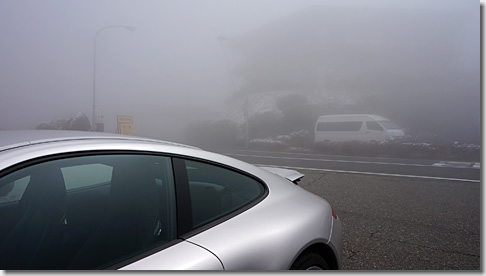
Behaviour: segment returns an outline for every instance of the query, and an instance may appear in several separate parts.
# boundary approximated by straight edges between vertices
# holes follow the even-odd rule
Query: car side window
[[[193,228],[197,228],[232,212],[252,202],[263,194],[264,191],[262,185],[254,179],[248,176],[232,170],[214,165],[195,161],[185,160],[186,166],[192,210],[192,222]]]
[[[367,125],[367,129],[371,130],[382,131],[383,131],[383,127],[376,122],[372,121],[367,121],[366,124]]]
[[[361,121],[347,121],[343,122],[320,122],[318,123],[316,131],[358,131],[361,129],[363,122]]]
[[[145,155],[123,154],[104,154],[52,160],[26,167],[0,178],[0,197],[4,194],[11,198],[15,189],[19,190],[20,198],[16,204],[3,208],[0,202],[0,218],[5,218],[0,233],[0,269],[84,269],[103,268],[114,265],[130,258],[176,239],[176,219],[175,190],[170,157]]]

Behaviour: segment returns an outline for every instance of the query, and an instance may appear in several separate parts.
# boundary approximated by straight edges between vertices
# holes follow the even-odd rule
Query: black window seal
[[[192,220],[192,205],[190,195],[187,172],[185,166],[185,160],[177,157],[172,157],[172,165],[173,169],[175,186],[176,198],[177,229],[178,237],[187,232],[193,229]]]

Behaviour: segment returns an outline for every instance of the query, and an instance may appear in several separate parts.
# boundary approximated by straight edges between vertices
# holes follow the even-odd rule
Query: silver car
[[[0,131],[0,270],[53,269],[200,270],[240,270],[339,269],[342,255],[342,235],[341,222],[328,202],[294,184],[302,175],[295,171],[273,168],[262,168],[228,157],[188,146],[144,138],[90,132],[36,131]]]

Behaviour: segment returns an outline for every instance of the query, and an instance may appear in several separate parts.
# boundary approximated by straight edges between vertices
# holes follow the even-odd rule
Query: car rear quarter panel
[[[120,270],[222,270],[223,268],[221,262],[210,252],[196,245],[184,241],[149,256],[124,267]]]
[[[315,243],[327,243],[331,235],[332,219],[330,205],[323,199],[308,192],[288,181],[284,180],[280,177],[266,172],[257,172],[258,176],[268,183],[269,191],[267,198],[249,210],[189,239],[191,241],[209,250],[219,257],[226,270],[283,270],[288,269],[297,256],[308,246]]]

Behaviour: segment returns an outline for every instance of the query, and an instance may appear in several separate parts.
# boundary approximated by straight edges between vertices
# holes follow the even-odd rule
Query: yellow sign
[[[133,120],[132,116],[117,116],[117,133],[127,135],[134,135],[133,126]]]

